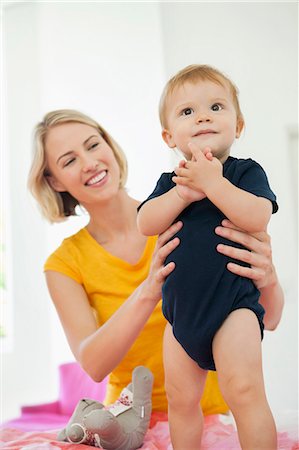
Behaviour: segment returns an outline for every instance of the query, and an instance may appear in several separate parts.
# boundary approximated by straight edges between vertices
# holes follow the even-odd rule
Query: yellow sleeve
[[[49,270],[59,272],[73,279],[78,283],[82,284],[82,278],[79,265],[77,262],[75,251],[74,252],[69,244],[68,246],[67,240],[64,240],[62,244],[49,256],[44,265],[44,272]]]

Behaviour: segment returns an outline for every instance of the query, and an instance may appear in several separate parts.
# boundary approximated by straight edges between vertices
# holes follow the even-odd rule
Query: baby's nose
[[[211,120],[209,115],[205,112],[202,112],[198,113],[198,114],[196,119],[198,123],[205,122],[210,122],[210,120]]]

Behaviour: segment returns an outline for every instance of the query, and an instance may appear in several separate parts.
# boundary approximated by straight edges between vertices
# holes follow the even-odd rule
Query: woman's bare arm
[[[221,244],[216,248],[219,252],[230,257],[250,264],[250,267],[246,267],[233,263],[229,263],[227,267],[230,271],[238,275],[252,279],[255,284],[261,293],[260,302],[265,309],[264,323],[267,330],[274,330],[280,322],[284,305],[284,295],[278,279],[276,271],[272,261],[271,240],[267,232],[262,232],[251,234],[247,233],[236,227],[228,220],[224,220],[221,227],[216,228],[216,233],[232,241],[243,245],[247,249],[240,249]]]
[[[82,286],[67,276],[54,271],[46,271],[46,277],[49,290],[60,319],[73,354],[88,374],[96,381],[100,381],[118,365],[132,345],[143,328],[161,297],[161,290],[165,277],[175,268],[174,263],[171,262],[164,267],[164,260],[179,243],[179,238],[168,241],[181,227],[182,223],[178,222],[165,231],[158,239],[151,266],[149,275],[144,281],[112,316],[108,321],[99,328],[87,298],[86,292]]]

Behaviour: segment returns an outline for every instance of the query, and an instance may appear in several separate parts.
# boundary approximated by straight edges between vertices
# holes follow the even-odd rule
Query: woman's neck
[[[115,239],[116,234],[118,237],[128,235],[137,230],[136,221],[138,201],[130,197],[124,189],[121,189],[118,193],[112,200],[110,197],[109,201],[90,206],[91,205],[85,206],[90,216],[90,220],[87,226],[89,232],[98,242],[103,243],[108,242]]]

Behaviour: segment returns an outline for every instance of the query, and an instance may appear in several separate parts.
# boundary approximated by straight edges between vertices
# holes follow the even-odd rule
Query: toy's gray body
[[[149,425],[152,407],[151,397],[153,381],[153,375],[146,367],[140,366],[134,369],[132,377],[132,383],[126,388],[133,393],[133,402],[132,407],[119,415],[115,416],[100,403],[87,399],[82,399],[78,404],[66,428],[58,434],[58,440],[69,441],[75,443],[86,443],[109,450],[131,450],[139,448],[142,445],[144,437]]]

